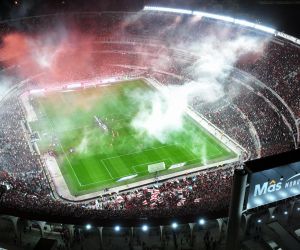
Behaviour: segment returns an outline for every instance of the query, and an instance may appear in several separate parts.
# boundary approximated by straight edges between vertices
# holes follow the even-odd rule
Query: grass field
[[[164,162],[167,170],[160,171],[159,175],[167,174],[178,171],[182,171],[197,166],[228,159],[235,157],[235,153],[231,151],[222,143],[212,136],[203,128],[187,115],[184,117],[182,129],[170,132],[166,140],[162,142],[147,134],[136,130],[131,125],[132,120],[136,115],[142,105],[149,108],[149,103],[141,103],[129,93],[140,91],[144,93],[157,91],[141,80],[134,80],[101,87],[61,92],[51,92],[39,97],[34,97],[32,101],[38,120],[31,123],[32,130],[39,132],[40,138],[38,145],[42,153],[50,150],[54,152],[59,166],[71,193],[76,196],[108,188],[154,177],[154,173],[148,173],[148,164]],[[185,162],[185,166],[170,170],[169,166]],[[122,181],[119,179],[136,174],[134,178]]]

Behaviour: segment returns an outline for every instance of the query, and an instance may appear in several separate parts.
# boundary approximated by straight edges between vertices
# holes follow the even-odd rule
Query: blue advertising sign
[[[249,184],[249,188],[248,199],[246,208],[249,209],[264,205],[270,203],[289,198],[300,194],[300,161],[276,167],[258,172],[255,172],[250,175]]]

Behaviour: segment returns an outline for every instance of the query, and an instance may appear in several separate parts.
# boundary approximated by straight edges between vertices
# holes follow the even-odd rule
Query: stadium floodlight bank
[[[289,35],[282,32],[277,31],[273,28],[269,27],[259,24],[240,19],[236,19],[229,16],[226,16],[210,13],[199,11],[195,11],[183,9],[171,8],[155,6],[145,6],[144,9],[146,11],[156,11],[173,13],[184,14],[201,16],[222,21],[229,22],[243,26],[251,28],[274,35],[275,36],[281,37],[292,42],[300,45],[300,39],[294,37]]]
[[[275,34],[276,30],[270,27],[265,26],[247,21],[245,20],[237,19],[231,18],[233,17],[219,15],[205,12],[198,11],[194,11],[182,9],[168,8],[164,7],[146,6],[145,5],[144,10],[147,10],[167,12],[182,14],[186,14],[195,15],[201,16],[213,19],[221,20],[223,21],[235,23],[240,25],[249,27],[263,31],[267,33],[274,34]]]

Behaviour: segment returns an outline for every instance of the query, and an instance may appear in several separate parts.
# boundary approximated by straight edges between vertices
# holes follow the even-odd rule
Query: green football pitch
[[[146,110],[151,108],[150,102],[146,97],[144,101],[131,93],[151,93],[158,91],[142,80],[132,80],[99,87],[94,87],[70,91],[60,91],[47,93],[42,96],[33,96],[32,101],[38,120],[30,123],[33,130],[38,132],[40,139],[38,143],[40,151],[44,153],[50,150],[54,153],[62,174],[71,193],[75,196],[81,195],[104,189],[128,184],[162,175],[182,171],[203,165],[233,158],[237,155],[210,134],[188,115],[184,116],[182,126],[179,130],[170,131],[163,142],[145,132],[136,129],[130,124],[143,106]],[[165,162],[165,169],[155,173],[148,173],[148,165]],[[184,166],[176,168],[170,167],[184,162]]]

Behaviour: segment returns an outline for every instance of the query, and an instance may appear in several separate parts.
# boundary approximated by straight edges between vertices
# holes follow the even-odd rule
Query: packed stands
[[[34,87],[43,87],[46,83],[36,79],[21,86],[16,92],[5,96],[0,102],[0,183],[6,186],[7,190],[0,199],[1,207],[8,210],[21,211],[31,214],[83,218],[100,218],[104,219],[146,217],[153,218],[183,216],[192,214],[220,212],[228,209],[233,169],[240,164],[220,166],[214,169],[197,173],[192,176],[187,176],[121,193],[111,193],[93,200],[76,204],[67,202],[54,195],[56,191],[51,189],[38,155],[32,153],[28,141],[28,135],[22,122],[26,118],[17,97],[22,92]],[[264,39],[271,39],[262,55],[255,60],[247,58],[236,62],[229,77],[225,80],[230,83],[224,97],[212,103],[205,103],[197,96],[190,100],[190,106],[236,141],[248,151],[250,159],[278,153],[292,149],[298,145],[299,125],[296,121],[300,115],[300,89],[299,82],[300,48],[292,44],[269,35]],[[229,39],[240,33],[242,28],[220,22],[204,19],[201,25],[196,25],[191,21],[174,14],[144,14],[131,21],[129,14],[111,13],[103,13],[103,15],[72,15],[64,17],[65,21],[74,21],[82,27],[87,27],[86,32],[95,33],[90,52],[96,58],[93,71],[85,72],[69,70],[56,84],[62,84],[66,81],[97,77],[141,77],[152,78],[164,85],[180,85],[192,80],[186,69],[202,56],[187,48],[186,44],[199,42],[210,34],[220,34],[223,39]],[[52,16],[42,18],[36,17],[22,21],[21,29],[25,31],[29,29],[33,32],[49,29],[56,21]],[[16,30],[14,23],[1,23],[0,34],[3,35]],[[11,67],[2,67],[0,74],[9,76],[17,74],[18,65]],[[264,36],[251,30],[242,31],[258,37]],[[122,32],[115,34],[108,28],[113,26]],[[177,32],[184,29],[190,21],[189,32]],[[9,87],[14,87],[13,80]],[[0,63],[4,63],[0,57]],[[95,27],[94,23],[100,24]]]

